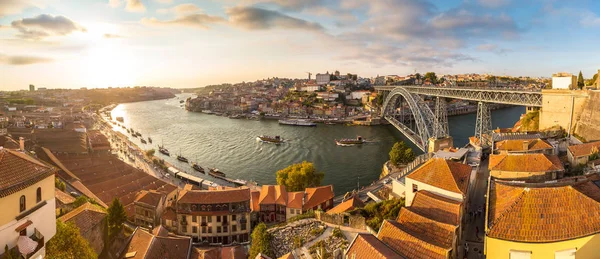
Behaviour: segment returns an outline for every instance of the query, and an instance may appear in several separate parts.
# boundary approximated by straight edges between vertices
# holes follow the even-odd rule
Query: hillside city
[[[597,74],[587,79],[567,73],[557,73],[547,78],[514,77],[472,74],[437,76],[432,72],[402,76],[393,75],[368,78],[336,72],[316,73],[316,78],[294,79],[273,78],[247,83],[213,85],[195,89],[183,89],[194,96],[179,100],[180,89],[145,86],[97,89],[49,89],[32,85],[21,91],[0,91],[0,207],[6,209],[0,218],[0,258],[180,258],[184,259],[221,258],[533,258],[595,258],[600,244],[600,119],[594,115],[600,112],[600,80]],[[414,135],[415,148],[400,140],[390,150],[378,180],[337,196],[333,185],[321,185],[323,175],[309,160],[272,173],[278,184],[271,185],[244,179],[232,179],[215,168],[202,168],[192,162],[195,173],[164,160],[170,153],[163,145],[127,125],[123,118],[110,113],[118,104],[154,100],[177,100],[186,113],[198,112],[237,119],[295,121],[317,124],[332,124],[398,128]],[[421,128],[397,124],[401,117],[416,123],[421,113],[404,104],[392,103],[404,87],[420,90],[482,91],[486,93],[531,93],[541,97],[511,128],[489,128],[475,132],[465,147],[455,147],[450,132],[431,134],[429,139],[419,139]],[[478,124],[482,124],[482,102],[441,97],[447,101],[446,116],[476,113]],[[436,113],[440,97],[411,95],[402,98],[416,98]],[[515,105],[498,100],[486,109],[501,109]],[[362,144],[362,139],[337,141],[347,145]],[[279,144],[279,140],[261,136],[264,143]],[[140,141],[158,147],[142,150]],[[189,163],[180,153],[176,159]],[[411,108],[406,115],[398,112]]]

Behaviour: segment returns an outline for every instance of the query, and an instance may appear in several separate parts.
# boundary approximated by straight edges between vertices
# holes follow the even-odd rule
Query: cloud
[[[505,6],[511,3],[511,0],[477,0],[477,2],[481,5],[485,7],[492,8],[497,8],[503,6]]]
[[[20,13],[22,10],[29,6],[29,2],[22,0],[0,0],[0,18],[7,15]]]
[[[105,38],[110,39],[119,38],[123,38],[123,36],[115,34],[111,34],[107,33],[102,36]]]
[[[163,4],[169,4],[173,2],[173,0],[154,0],[157,2]]]
[[[497,54],[504,54],[511,51],[510,49],[502,48],[495,44],[481,44],[476,47],[477,50],[482,51],[493,52]]]
[[[109,6],[113,8],[116,8],[120,6],[122,2],[120,1],[122,0],[109,0]]]
[[[27,65],[39,63],[44,63],[51,62],[54,60],[53,59],[41,57],[29,56],[9,56],[1,54],[0,55],[0,63],[4,64],[13,65]]]
[[[62,36],[67,35],[75,31],[79,31],[86,32],[86,29],[77,24],[71,20],[63,16],[54,16],[46,14],[42,14],[32,18],[24,18],[20,20],[16,20],[11,23],[11,26],[19,31],[20,33],[18,37],[26,39],[38,40],[46,37],[55,35]]]
[[[157,12],[158,13],[164,14],[169,13],[174,13],[178,15],[183,15],[193,13],[198,13],[202,11],[199,7],[193,4],[187,3],[189,4],[181,4],[171,8],[167,9],[158,9]]]
[[[126,1],[126,5],[125,9],[130,12],[145,12],[146,10],[145,6],[144,5],[141,1],[142,0],[124,0]]]
[[[284,9],[297,11],[302,10],[309,7],[313,7],[320,6],[324,5],[325,0],[243,0],[241,5],[250,5],[260,3],[274,4],[283,8]]]
[[[275,28],[292,29],[297,29],[317,31],[323,30],[323,28],[320,24],[289,16],[277,11],[268,10],[256,7],[233,7],[227,9],[226,12],[232,25],[245,29],[252,30],[263,30]]]
[[[585,26],[600,26],[600,17],[597,15],[591,12],[588,11],[584,13],[581,18],[580,23]]]
[[[216,16],[212,16],[205,14],[192,14],[179,17],[172,20],[159,20],[155,18],[143,18],[141,21],[142,24],[153,26],[162,26],[175,25],[192,27],[196,27],[204,29],[209,29],[209,25],[216,23],[223,22],[226,20],[221,17]]]

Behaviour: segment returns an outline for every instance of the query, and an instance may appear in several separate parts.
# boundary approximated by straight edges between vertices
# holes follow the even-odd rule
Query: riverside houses
[[[221,187],[211,190],[193,190],[191,185],[187,185],[181,192],[177,200],[176,210],[177,218],[177,233],[180,235],[190,236],[196,242],[203,242],[207,244],[222,244],[243,243],[248,242],[250,230],[250,191],[247,187],[233,188]]]

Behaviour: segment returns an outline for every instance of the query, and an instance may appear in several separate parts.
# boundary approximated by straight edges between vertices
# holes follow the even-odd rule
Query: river
[[[123,116],[127,129],[132,127],[146,138],[150,136],[153,140],[153,144],[143,144],[137,139],[132,140],[143,149],[157,149],[157,145],[163,143],[171,151],[171,157],[161,156],[171,163],[187,172],[211,180],[215,180],[210,176],[195,172],[189,165],[176,160],[176,155],[180,153],[191,161],[197,161],[201,167],[217,167],[229,177],[255,181],[261,184],[276,184],[275,172],[291,164],[306,161],[313,162],[318,170],[326,173],[322,184],[333,184],[335,193],[339,195],[370,183],[378,179],[383,164],[388,158],[388,152],[395,142],[406,139],[393,126],[349,126],[320,124],[316,127],[305,127],[283,126],[272,120],[257,121],[224,117],[184,111],[179,102],[191,95],[181,94],[172,99],[120,104],[112,112],[112,117]],[[474,134],[475,114],[448,117],[449,129],[454,139],[455,146],[464,146],[468,141],[468,137]],[[493,127],[511,127],[525,111],[525,107],[511,107],[492,112]],[[351,138],[361,136],[370,142],[361,146],[341,147],[334,144],[334,139]],[[281,145],[276,145],[258,142],[255,137],[262,135],[281,135],[287,142]],[[119,126],[113,129],[124,132]]]

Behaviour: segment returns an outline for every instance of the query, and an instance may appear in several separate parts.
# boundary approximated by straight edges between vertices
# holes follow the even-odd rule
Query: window
[[[237,225],[232,225],[232,230],[230,231],[235,232],[237,231]]]
[[[212,226],[208,227],[208,232],[209,234],[212,233]]]
[[[202,223],[206,223],[207,221],[206,217],[207,218],[206,216],[202,216]]]
[[[217,222],[221,222],[221,216],[216,216],[216,220]]]
[[[415,184],[412,185],[413,193],[416,193],[418,190],[418,186]]]
[[[36,203],[37,203],[41,202],[42,198],[42,192],[41,187],[38,187],[36,193]]]
[[[240,225],[241,227],[241,231],[245,231],[246,229],[246,224],[242,224]]]
[[[20,205],[19,210],[20,208],[19,212],[22,212],[26,210],[26,199],[24,195],[23,194],[20,198]]]
[[[222,228],[222,232],[224,233],[228,232],[228,227],[227,226],[223,226]]]
[[[193,223],[197,222],[197,216],[192,216],[192,222],[195,222]]]
[[[291,209],[290,212],[290,214],[294,214],[295,210],[293,209]]]
[[[230,216],[232,217],[231,220],[232,221],[236,221],[237,215],[233,214],[235,215]]]
[[[212,216],[208,216],[208,222],[211,223],[212,221]]]
[[[202,227],[202,233],[206,233],[207,231],[207,227],[203,226],[205,227]]]
[[[296,211],[296,214],[301,214],[301,212],[298,208]]]
[[[192,226],[192,233],[197,233],[197,227],[196,226]]]
[[[509,258],[512,259],[530,259],[531,257],[531,251],[524,251],[514,250],[510,250],[509,253]]]
[[[217,230],[216,233],[221,233],[221,227],[219,226],[217,226]]]
[[[576,248],[571,248],[573,249],[570,249],[558,251],[555,252],[555,259],[575,259],[576,252]]]

